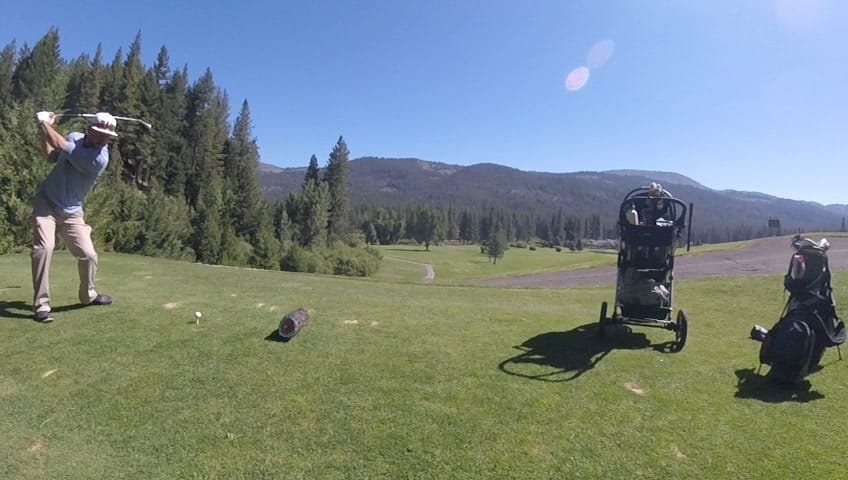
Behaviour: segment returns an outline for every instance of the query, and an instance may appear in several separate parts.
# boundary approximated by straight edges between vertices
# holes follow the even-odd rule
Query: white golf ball
[[[202,317],[202,313],[198,311],[196,312],[194,313],[196,314],[194,314],[197,319],[198,317],[198,319]]]

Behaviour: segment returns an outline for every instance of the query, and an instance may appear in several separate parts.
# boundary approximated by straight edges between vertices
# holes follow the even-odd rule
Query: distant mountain
[[[842,216],[848,216],[848,205],[844,204],[830,204],[825,206],[825,208],[832,212]]]
[[[529,172],[491,163],[462,166],[433,162],[412,158],[388,158],[364,157],[350,161],[349,194],[354,205],[367,204],[393,206],[424,204],[476,209],[488,206],[548,216],[561,208],[565,214],[586,217],[598,214],[606,224],[614,224],[620,203],[626,192],[656,180],[683,201],[694,203],[694,230],[722,231],[743,228],[762,234],[770,217],[778,217],[785,232],[839,229],[844,212],[833,206],[826,207],[818,203],[784,199],[756,192],[724,191],[713,190],[688,177],[676,173],[633,170],[562,173]],[[287,168],[276,171],[262,167],[259,180],[268,198],[280,198],[301,187],[306,168]]]
[[[283,171],[284,170],[283,168],[268,164],[259,162],[259,170],[260,172],[269,173],[279,173]]]
[[[609,174],[647,178],[651,178],[655,181],[664,184],[685,185],[703,189],[708,188],[686,176],[673,172],[638,170],[628,170],[610,170],[603,172]]]

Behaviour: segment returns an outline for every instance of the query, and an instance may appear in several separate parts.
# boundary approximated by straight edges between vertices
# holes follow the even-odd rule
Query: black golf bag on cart
[[[779,321],[767,332],[755,326],[751,333],[752,337],[762,341],[759,355],[760,363],[770,365],[768,377],[777,383],[791,384],[802,380],[808,373],[817,368],[826,348],[840,345],[846,341],[845,324],[838,318],[832,294],[831,275],[826,252],[830,245],[826,238],[816,243],[797,234],[792,240],[792,246],[795,252],[791,258],[788,271],[784,278],[784,287],[790,294]]]

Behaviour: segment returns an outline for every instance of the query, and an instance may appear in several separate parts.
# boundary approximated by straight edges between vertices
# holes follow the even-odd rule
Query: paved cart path
[[[788,237],[774,237],[755,241],[739,249],[676,257],[674,272],[675,280],[724,275],[759,275],[785,273],[793,250]],[[616,282],[617,268],[612,266],[569,271],[491,279],[478,282],[479,285],[506,287],[544,287],[549,288],[579,286],[591,286],[612,284]],[[830,266],[833,271],[848,270],[848,237],[833,237],[828,239],[832,245],[828,253]]]

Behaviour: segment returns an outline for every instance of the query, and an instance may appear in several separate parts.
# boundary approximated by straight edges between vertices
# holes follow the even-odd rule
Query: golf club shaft
[[[115,116],[114,118],[117,120],[134,122],[144,125],[147,129],[152,130],[152,126],[151,124],[140,119],[133,118],[127,117]],[[77,113],[59,113],[54,115],[57,117],[70,117],[91,118],[95,118],[97,114],[89,114],[85,113],[81,114]]]

